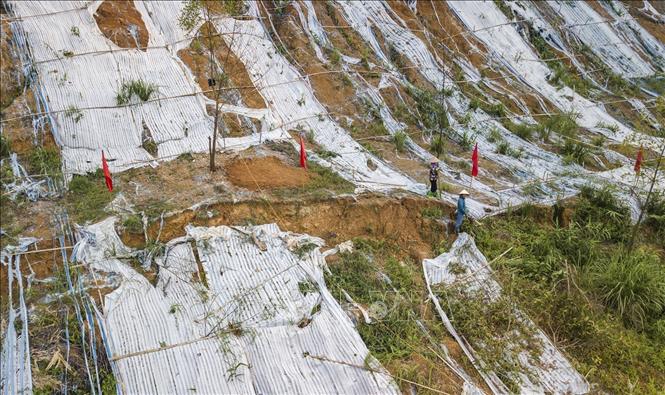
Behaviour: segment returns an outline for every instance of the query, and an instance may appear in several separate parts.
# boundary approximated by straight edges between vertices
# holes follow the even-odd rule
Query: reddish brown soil
[[[116,1],[104,0],[94,15],[97,24],[104,36],[122,48],[137,48],[137,43],[130,33],[128,29],[130,25],[135,25],[138,30],[138,48],[145,51],[149,40],[149,35],[141,15],[135,7],[133,1],[128,1],[116,0]]]
[[[233,184],[247,189],[254,190],[288,187],[302,187],[309,181],[310,177],[309,173],[302,168],[290,166],[286,164],[276,157],[261,157],[259,158],[239,159],[231,163],[226,169],[228,178]]]
[[[7,20],[3,19],[0,26],[0,110],[4,110],[14,99],[14,98],[20,94],[20,89],[21,81],[17,79],[17,69],[16,65],[12,60],[10,52],[12,34]]]
[[[399,198],[373,195],[362,195],[357,197],[317,199],[290,201],[279,201],[259,200],[239,202],[224,202],[210,205],[204,209],[216,213],[212,219],[199,215],[194,211],[188,210],[173,216],[165,218],[165,223],[161,235],[162,241],[185,235],[184,227],[190,223],[202,226],[261,224],[275,222],[284,230],[322,237],[330,247],[356,237],[362,237],[395,242],[417,262],[432,255],[432,246],[448,238],[442,224],[422,216],[422,209],[429,207],[439,207],[445,218],[451,216],[454,209],[437,200],[408,197]],[[140,244],[140,240],[129,240],[141,236],[123,235],[123,240],[133,245]],[[159,223],[153,223],[149,230],[150,237],[155,237],[159,229]]]

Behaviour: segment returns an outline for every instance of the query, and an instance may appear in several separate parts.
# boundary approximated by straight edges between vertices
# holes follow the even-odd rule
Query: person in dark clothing
[[[430,191],[432,195],[436,196],[438,188],[438,180],[439,174],[438,159],[434,158],[430,161],[429,179],[431,186]]]

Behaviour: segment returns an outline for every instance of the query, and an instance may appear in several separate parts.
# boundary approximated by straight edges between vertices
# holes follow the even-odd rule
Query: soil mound
[[[239,159],[231,163],[226,169],[228,178],[233,184],[251,190],[268,189],[286,187],[300,187],[305,185],[310,179],[310,175],[304,169],[290,166],[280,160],[276,157],[268,156],[270,157],[253,158],[249,159]]]

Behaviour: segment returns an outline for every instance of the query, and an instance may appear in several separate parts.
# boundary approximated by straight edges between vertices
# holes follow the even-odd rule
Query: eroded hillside
[[[499,393],[658,392],[665,384],[665,261],[662,242],[665,178],[657,172],[665,147],[665,8],[658,1],[310,1],[306,0],[230,1],[7,1],[2,3],[2,120],[2,382],[3,392],[152,392]],[[457,239],[451,223],[459,190],[468,189],[466,235]],[[433,157],[440,161],[440,194],[429,196],[428,169]],[[102,151],[112,174],[113,191],[103,183]],[[479,151],[479,176],[470,177],[473,147]],[[299,166],[300,140],[306,149],[307,170]],[[641,149],[641,171],[634,172],[635,159]],[[636,238],[630,234],[637,221],[642,225]],[[210,147],[217,157],[211,171]]]

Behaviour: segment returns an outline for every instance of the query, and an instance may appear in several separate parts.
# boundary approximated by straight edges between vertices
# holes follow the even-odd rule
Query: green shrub
[[[447,115],[442,103],[442,98],[440,93],[434,94],[428,91],[419,89],[415,87],[411,87],[408,91],[409,93],[416,102],[417,107],[420,114],[423,125],[428,129],[447,129],[449,126]]]
[[[599,298],[604,304],[613,309],[628,323],[638,329],[644,329],[646,321],[661,316],[665,308],[665,271],[657,255],[642,250],[638,250],[627,256],[613,256],[608,263],[600,261],[594,267],[592,277],[595,291]]]
[[[402,131],[398,131],[392,136],[392,140],[398,152],[403,152],[406,146],[407,134]]]
[[[471,149],[472,146],[475,140],[474,137],[468,134],[465,130],[460,139],[459,144],[462,149],[467,150]]]
[[[487,138],[488,141],[492,143],[496,143],[504,140],[499,130],[495,127],[492,127],[489,134]]]
[[[534,132],[538,129],[538,125],[533,125],[521,123],[515,123],[509,120],[504,120],[503,124],[506,128],[519,137],[525,140],[530,140]]]
[[[335,48],[331,51],[330,52],[330,56],[331,64],[335,66],[339,66],[341,62],[341,55],[339,51]]]
[[[126,218],[123,224],[124,229],[130,233],[137,234],[143,234],[143,222],[141,217],[137,215],[131,215]]]
[[[57,178],[61,176],[61,167],[59,151],[55,148],[46,148],[39,146],[30,153],[29,160],[29,170],[31,174],[43,174],[53,178]]]
[[[445,140],[441,137],[442,136],[438,134],[434,136],[433,136],[431,140],[430,147],[430,152],[434,153],[438,157],[442,155],[445,149]]]
[[[570,218],[554,225],[548,217],[549,209],[534,206],[509,212],[505,215],[484,219],[482,226],[474,224],[470,229],[480,249],[490,261],[511,248],[502,258],[493,262],[492,267],[504,290],[514,296],[518,304],[558,346],[565,348],[579,371],[587,372],[589,381],[599,384],[598,390],[610,393],[623,393],[628,382],[635,384],[634,393],[656,393],[665,386],[665,336],[665,325],[660,294],[663,287],[663,274],[662,258],[644,248],[628,261],[621,257],[624,250],[623,237],[616,237],[629,232],[628,210],[615,199],[610,189],[585,188],[576,199],[566,201],[564,212],[573,212],[560,218]],[[630,307],[621,315],[616,306],[620,304]],[[607,269],[613,260],[624,260],[623,264],[615,263],[613,268]],[[639,320],[643,310],[645,317],[643,331]],[[644,278],[651,271],[651,279]],[[638,264],[644,267],[631,269]]]
[[[430,207],[425,207],[421,210],[421,214],[424,218],[433,219],[439,219],[443,217],[443,212],[440,207],[434,206]]]
[[[578,129],[578,126],[575,120],[578,116],[576,113],[569,113],[555,114],[544,119],[541,137],[543,137],[543,140],[547,141],[552,132],[569,137],[574,137]]]
[[[520,354],[525,355],[533,363],[537,361],[542,351],[542,344],[536,336],[535,328],[527,324],[525,320],[515,319],[515,304],[508,295],[502,295],[490,302],[479,290],[472,291],[463,285],[450,287],[437,287],[435,291],[447,307],[451,321],[455,327],[474,347],[476,353],[481,360],[489,365],[509,387],[513,391],[518,391],[520,382],[518,374],[525,374],[529,376],[533,372],[523,371],[518,362]]]
[[[506,111],[505,106],[501,103],[496,103],[491,105],[486,108],[485,109],[488,114],[493,115],[497,117],[505,117],[506,115]]]
[[[469,109],[474,111],[480,108],[481,104],[479,100],[480,99],[474,98],[471,99],[469,103]]]
[[[655,234],[656,239],[661,246],[665,246],[665,192],[661,192],[655,191],[652,195],[648,205],[646,206],[645,211],[646,216],[644,221],[645,225],[649,226]]]
[[[318,149],[314,151],[320,158],[328,160],[339,156],[340,155],[335,152],[323,149]]]
[[[118,105],[124,105],[130,103],[134,97],[136,97],[144,102],[150,99],[151,96],[157,91],[157,87],[155,84],[149,83],[139,79],[125,82],[122,84],[116,96],[116,101]]]
[[[592,152],[590,148],[583,144],[569,139],[566,139],[563,145],[560,149],[560,154],[564,157],[563,159],[565,164],[570,164],[575,163],[584,166],[590,164]]]
[[[580,199],[573,218],[575,222],[581,225],[592,223],[602,225],[602,231],[597,233],[598,239],[603,240],[621,241],[626,239],[628,235],[630,227],[630,213],[629,209],[618,201],[614,195],[614,189],[610,186],[605,186],[601,188],[594,188],[586,186],[580,190]]]

